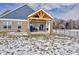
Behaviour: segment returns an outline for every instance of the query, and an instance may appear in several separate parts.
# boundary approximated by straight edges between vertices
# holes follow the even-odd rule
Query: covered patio
[[[52,20],[53,18],[47,13],[43,10],[41,10],[43,9],[39,10],[36,12],[28,16],[28,28],[29,32],[45,32],[50,33],[52,29]]]

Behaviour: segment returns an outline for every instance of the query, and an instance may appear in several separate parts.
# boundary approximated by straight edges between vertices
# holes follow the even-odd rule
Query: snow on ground
[[[50,35],[37,35],[33,36],[35,35],[31,36],[32,35],[28,36],[23,35],[25,36],[20,35],[22,36],[18,35],[20,36],[16,36],[12,35],[14,36],[8,36],[10,35],[6,36],[2,37],[4,36],[0,36],[0,54],[3,55],[33,55],[37,54],[38,55],[48,55],[46,54],[51,55],[71,55],[75,54],[78,55],[79,53],[79,39],[69,37],[60,35],[55,35],[51,34],[53,35],[48,36]]]

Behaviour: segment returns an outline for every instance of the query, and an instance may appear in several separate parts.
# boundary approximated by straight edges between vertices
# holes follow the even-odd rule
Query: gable
[[[35,11],[27,5],[25,5],[21,7],[7,14],[2,16],[1,18],[5,18],[12,19],[27,19],[28,15],[29,15]]]
[[[40,18],[46,18],[53,19],[53,17],[43,10],[41,9],[32,14],[27,17],[31,17]]]

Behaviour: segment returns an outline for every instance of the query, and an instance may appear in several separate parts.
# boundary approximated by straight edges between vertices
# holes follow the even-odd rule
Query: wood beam
[[[43,18],[45,14],[41,11],[38,13],[36,14],[41,18]]]
[[[29,23],[30,22],[34,19],[29,19]]]
[[[40,18],[42,18],[42,12],[40,10]]]
[[[41,16],[39,15],[41,14],[37,13],[38,16]]]
[[[46,22],[46,20],[32,20],[29,22]]]
[[[35,19],[42,20],[46,20],[50,21],[52,19],[46,18],[37,18],[31,17],[28,19]]]
[[[46,21],[32,21],[29,23],[46,23]]]
[[[42,18],[43,18],[45,14],[43,12]]]

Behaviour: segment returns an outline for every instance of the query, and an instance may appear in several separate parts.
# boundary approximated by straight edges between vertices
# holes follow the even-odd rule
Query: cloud
[[[68,20],[70,19],[74,20],[78,20],[79,18],[79,9],[76,9],[72,10],[66,13],[63,13],[60,17],[60,18]]]

